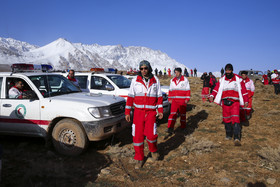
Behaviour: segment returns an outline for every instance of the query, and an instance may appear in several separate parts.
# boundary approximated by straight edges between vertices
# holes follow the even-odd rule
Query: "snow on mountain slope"
[[[0,38],[0,64],[9,63],[9,64],[16,63],[37,63],[42,64],[44,63],[53,65],[55,69],[59,70],[64,69],[88,70],[93,67],[101,67],[105,68],[112,67],[121,70],[126,70],[132,68],[138,69],[139,62],[143,60],[148,60],[154,69],[163,70],[164,67],[169,68],[172,70],[176,67],[180,67],[184,69],[186,66],[169,57],[167,54],[157,50],[153,50],[146,47],[138,47],[134,46],[128,47],[123,47],[122,45],[106,46],[101,46],[97,44],[88,45],[79,43],[72,43],[62,38],[60,38],[44,46],[40,47],[9,38]]]

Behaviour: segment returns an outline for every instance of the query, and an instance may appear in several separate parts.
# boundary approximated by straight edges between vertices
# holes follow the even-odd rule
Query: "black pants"
[[[233,124],[231,123],[225,123],[226,137],[231,138],[232,138],[233,135],[234,140],[236,139],[241,140],[242,132],[242,126],[238,123]]]
[[[277,95],[280,93],[280,84],[273,84],[274,86],[276,96]]]

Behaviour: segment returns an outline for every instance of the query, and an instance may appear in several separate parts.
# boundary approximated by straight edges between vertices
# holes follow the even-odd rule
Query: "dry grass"
[[[277,148],[273,148],[269,146],[268,147],[264,147],[260,150],[258,152],[259,156],[263,159],[264,163],[266,166],[275,170],[280,170],[280,146]]]
[[[158,148],[161,159],[157,162],[150,162],[148,158],[141,170],[134,170],[134,165],[131,161],[134,153],[131,134],[131,128],[115,136],[114,144],[110,138],[102,143],[98,142],[91,143],[86,153],[76,158],[68,158],[60,155],[52,156],[47,154],[48,150],[44,149],[42,144],[36,145],[31,139],[27,145],[17,146],[16,140],[8,139],[0,139],[4,149],[2,177],[4,186],[18,186],[23,183],[32,186],[147,186],[248,186],[256,185],[269,186],[266,179],[271,178],[276,180],[274,186],[280,186],[280,148],[279,144],[280,130],[280,96],[274,95],[274,89],[272,85],[265,86],[258,82],[253,100],[253,107],[254,111],[249,126],[244,126],[242,130],[242,146],[238,147],[234,146],[233,141],[225,141],[225,131],[222,123],[222,108],[214,103],[202,103],[201,96],[202,82],[199,78],[189,77],[191,92],[191,99],[187,107],[187,127],[186,132],[181,132],[177,129],[180,125],[179,117],[175,125],[176,133],[166,139],[167,120],[161,122],[158,128]],[[169,85],[171,78],[160,78],[161,85]],[[146,141],[145,142],[145,154],[146,158],[150,155]],[[100,172],[104,169],[109,169],[109,173]],[[56,180],[52,179],[56,175]]]
[[[216,144],[209,140],[205,138],[198,139],[196,138],[192,135],[186,137],[186,141],[179,147],[179,149],[183,155],[186,155],[190,153],[188,152],[203,153],[210,152],[215,148],[220,147],[220,145]]]

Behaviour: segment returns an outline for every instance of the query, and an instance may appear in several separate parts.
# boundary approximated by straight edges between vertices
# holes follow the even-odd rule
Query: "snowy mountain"
[[[88,70],[93,67],[114,68],[121,70],[126,70],[132,68],[138,69],[139,62],[142,60],[148,60],[151,64],[153,69],[163,70],[164,67],[172,69],[176,67],[180,67],[184,69],[186,66],[169,57],[167,54],[158,50],[154,50],[144,47],[135,47],[137,46],[123,47],[122,45],[106,46],[101,46],[97,44],[88,45],[79,43],[72,43],[62,38],[60,38],[44,46],[40,47],[10,38],[0,38],[0,64],[24,63],[45,64],[50,64],[57,70],[67,69],[84,70]]]

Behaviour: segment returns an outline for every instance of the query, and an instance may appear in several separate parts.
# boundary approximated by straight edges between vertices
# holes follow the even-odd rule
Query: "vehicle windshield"
[[[42,96],[46,98],[47,97],[60,95],[72,93],[81,92],[81,90],[79,89],[70,82],[72,81],[70,81],[61,75],[57,75],[51,74],[53,75],[45,75],[29,76],[30,79],[38,89],[41,92]]]
[[[129,88],[131,83],[132,82],[128,79],[122,76],[118,75],[107,75],[107,77],[111,80],[120,88]]]

